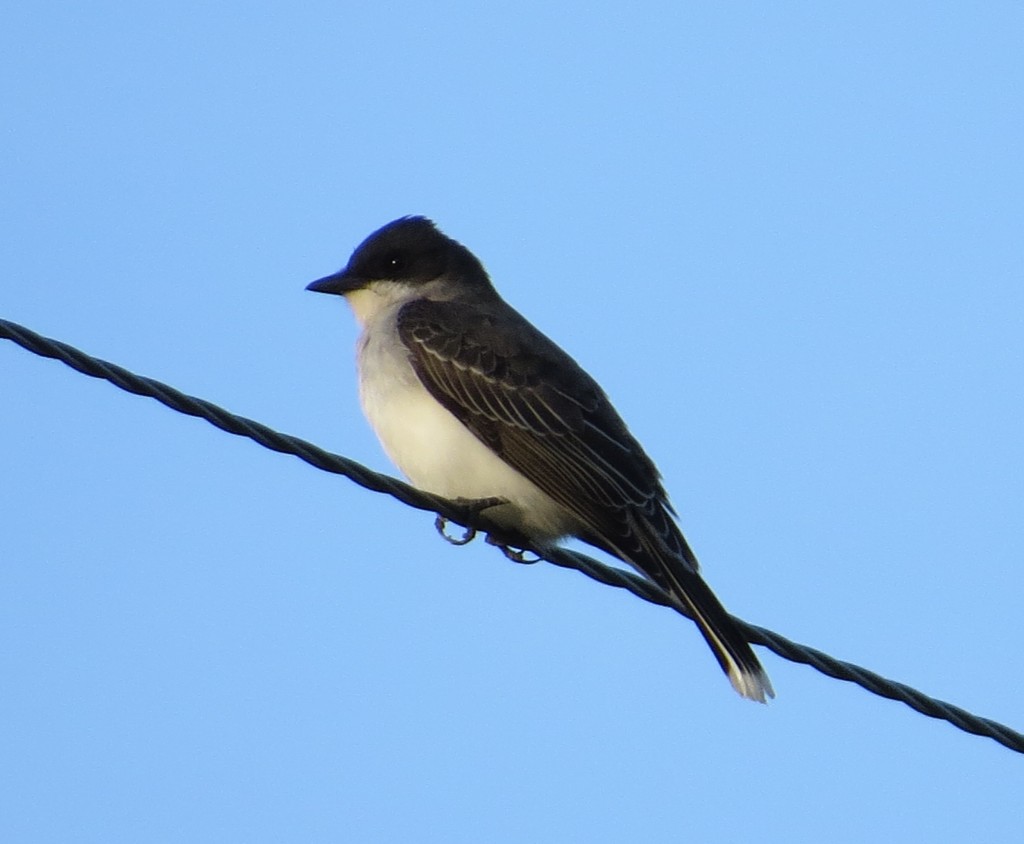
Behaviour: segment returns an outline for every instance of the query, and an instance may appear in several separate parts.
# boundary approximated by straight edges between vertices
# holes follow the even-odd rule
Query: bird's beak
[[[339,295],[344,295],[365,286],[364,280],[350,275],[344,269],[336,273],[317,280],[307,285],[306,289],[310,291]]]

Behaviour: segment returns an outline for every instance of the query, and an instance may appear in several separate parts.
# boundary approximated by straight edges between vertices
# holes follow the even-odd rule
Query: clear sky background
[[[304,284],[339,267],[364,235],[400,214],[425,213],[482,257],[502,293],[598,377],[658,464],[711,584],[735,614],[1022,730],[1024,451],[1024,8],[1019,3],[695,4],[178,3],[170,4],[7,2],[0,23],[0,315],[368,464],[391,470],[358,411],[352,357],[356,328],[342,301],[304,292]],[[660,841],[726,842],[1009,841],[1021,835],[1022,756],[762,651],[779,697],[765,708],[735,696],[690,622],[554,566],[517,567],[480,542],[458,550],[436,537],[430,516],[0,342],[0,840],[13,842]]]

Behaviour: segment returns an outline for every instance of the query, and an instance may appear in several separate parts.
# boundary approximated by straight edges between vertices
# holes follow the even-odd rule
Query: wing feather
[[[412,365],[432,395],[505,460],[572,512],[605,547],[612,538],[604,536],[611,524],[617,525],[614,552],[625,554],[636,549],[620,547],[630,532],[668,531],[660,540],[664,548],[680,545],[672,540],[679,531],[668,516],[668,503],[656,470],[598,387],[579,367],[565,368],[566,355],[524,321],[492,320],[483,305],[419,300],[404,306],[398,317],[399,334],[408,349]],[[630,507],[638,509],[632,519],[625,518]]]
[[[636,566],[689,611],[738,692],[761,702],[772,693],[771,684],[741,632],[698,573],[697,560],[680,531],[656,469],[596,383],[560,349],[502,302],[420,300],[402,306],[396,324],[412,365],[426,389],[488,447],[576,517],[582,528],[579,537]]]

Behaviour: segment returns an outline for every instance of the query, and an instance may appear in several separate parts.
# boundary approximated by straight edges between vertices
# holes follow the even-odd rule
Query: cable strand
[[[40,356],[55,359],[88,376],[103,379],[128,392],[153,398],[179,413],[200,418],[226,432],[252,440],[273,451],[293,455],[319,469],[344,476],[368,490],[389,495],[411,507],[434,513],[473,530],[487,531],[472,503],[456,502],[423,492],[397,479],[376,472],[348,458],[327,451],[297,437],[283,434],[255,421],[234,414],[210,402],[186,394],[159,381],[135,374],[120,366],[89,355],[65,343],[49,339],[11,321],[0,319],[0,336]],[[1024,735],[998,722],[972,714],[965,709],[930,697],[912,687],[889,679],[860,666],[833,657],[811,647],[791,641],[777,633],[733,617],[750,643],[763,646],[784,659],[811,667],[832,678],[855,684],[872,693],[901,703],[926,716],[944,721],[966,732],[991,739],[1018,753],[1024,753]],[[631,572],[605,565],[582,553],[562,548],[541,552],[535,548],[525,548],[558,567],[576,570],[597,582],[625,590],[650,603],[670,607],[669,601],[654,584]]]

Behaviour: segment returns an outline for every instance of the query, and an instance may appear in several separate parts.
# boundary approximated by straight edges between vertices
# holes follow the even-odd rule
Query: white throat
[[[362,288],[350,292],[344,295],[359,325],[364,329],[384,312],[417,298],[419,292],[414,286],[392,281],[375,281]]]

